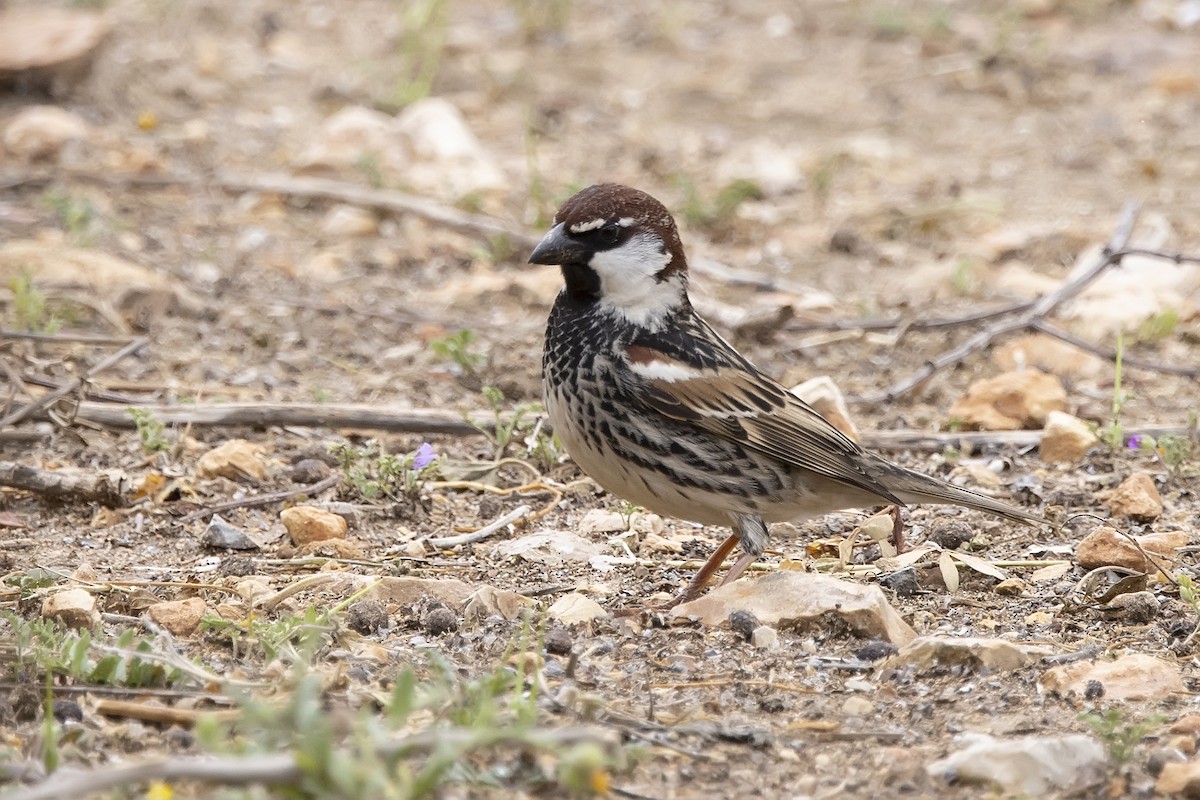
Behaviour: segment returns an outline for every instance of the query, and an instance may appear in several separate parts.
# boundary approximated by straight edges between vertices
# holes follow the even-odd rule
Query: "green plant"
[[[242,756],[290,753],[300,770],[283,788],[285,796],[301,798],[394,798],[408,800],[438,796],[449,786],[504,788],[515,783],[555,788],[576,794],[597,795],[607,792],[610,771],[621,767],[628,752],[589,735],[544,728],[539,719],[537,683],[504,663],[475,678],[464,678],[435,651],[430,651],[426,665],[404,667],[396,676],[389,695],[377,696],[378,706],[357,712],[329,708],[332,700],[323,695],[321,676],[302,675],[281,705],[246,696],[240,699],[242,718],[234,722],[207,717],[196,726],[198,744],[209,753]]]
[[[443,56],[448,30],[449,0],[403,0],[403,28],[399,44],[400,74],[390,99],[390,106],[401,108],[429,96]]]
[[[171,444],[165,435],[165,426],[149,410],[130,406],[128,410],[134,421],[138,436],[143,450],[147,453],[165,452],[171,450]]]
[[[1125,445],[1124,433],[1120,418],[1124,406],[1133,396],[1125,391],[1122,386],[1123,376],[1123,358],[1124,342],[1123,331],[1118,329],[1114,362],[1114,374],[1113,391],[1110,409],[1110,419],[1107,425],[1100,429],[1099,434],[1101,441],[1115,452]]]
[[[1172,335],[1176,329],[1180,320],[1178,312],[1173,309],[1165,309],[1149,316],[1139,325],[1135,335],[1136,341],[1150,343],[1160,341]]]
[[[449,361],[460,369],[465,375],[477,375],[479,368],[486,362],[484,356],[473,351],[472,346],[476,340],[475,334],[470,329],[462,329],[457,332],[438,339],[432,340],[429,345],[434,354],[441,358]]]
[[[79,197],[63,192],[50,192],[44,196],[43,201],[56,215],[60,224],[65,230],[70,241],[77,245],[90,245],[92,240],[91,230],[98,216],[95,206],[88,199]]]
[[[347,483],[364,499],[371,501],[387,498],[397,501],[415,499],[419,494],[422,482],[436,474],[435,455],[432,446],[426,443],[411,453],[397,455],[384,452],[380,443],[370,439],[361,447],[355,447],[347,443],[340,443],[331,447],[331,453],[338,459]]]
[[[971,257],[963,256],[958,259],[951,277],[951,284],[957,293],[963,295],[968,295],[975,290],[978,284],[978,279],[976,271],[976,262]]]
[[[508,449],[513,442],[519,439],[524,431],[532,431],[530,417],[541,410],[540,404],[532,403],[519,404],[510,411],[506,411],[503,391],[491,386],[483,386],[481,393],[489,405],[493,414],[493,423],[489,425],[481,424],[471,419],[469,414],[466,419],[490,439],[495,449],[495,456],[497,460],[504,458]]]
[[[19,274],[7,281],[12,295],[10,311],[13,328],[20,330],[44,333],[56,333],[62,323],[48,305],[46,298],[42,291],[36,287],[29,272],[23,269]]]
[[[202,617],[200,631],[216,639],[227,641],[235,657],[261,656],[268,661],[282,659],[290,663],[310,663],[315,655],[330,642],[334,629],[332,618],[334,610],[309,607],[303,613],[283,614],[275,619],[265,619],[257,615],[252,615],[244,621],[235,621],[212,615]]]
[[[1165,718],[1155,714],[1139,722],[1128,722],[1121,710],[1113,708],[1102,713],[1086,712],[1079,715],[1079,719],[1089,725],[1102,742],[1111,761],[1118,766],[1128,763],[1132,758],[1137,746],[1143,737],[1162,723]]]
[[[737,179],[722,187],[710,201],[706,201],[700,194],[694,183],[686,175],[676,177],[676,184],[683,189],[684,197],[681,212],[683,219],[691,226],[701,228],[725,228],[731,224],[740,206],[745,202],[762,198],[764,194],[756,182],[746,179]]]
[[[16,652],[13,667],[15,674],[27,673],[65,676],[87,683],[127,687],[166,686],[176,682],[182,675],[177,668],[165,666],[155,657],[152,642],[140,637],[135,629],[123,629],[110,644],[95,642],[90,631],[66,630],[49,621],[41,619],[29,621],[9,612],[0,612],[0,619],[6,622],[10,630],[7,637]]]

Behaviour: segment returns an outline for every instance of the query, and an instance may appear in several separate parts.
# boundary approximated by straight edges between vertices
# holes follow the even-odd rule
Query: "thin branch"
[[[1054,326],[1043,320],[1032,322],[1030,327],[1035,330],[1114,363],[1119,355],[1116,350],[1092,344]],[[1127,353],[1121,353],[1122,366],[1136,367],[1162,373],[1193,377],[1200,376],[1200,366],[1178,366],[1132,356]]]
[[[261,506],[290,499],[302,495],[313,496],[337,485],[341,479],[341,474],[333,474],[315,483],[286,490],[220,503],[200,509],[179,519],[178,524],[185,524],[195,520],[205,518],[214,514],[236,509]]]
[[[101,335],[82,332],[58,332],[54,334],[16,331],[0,329],[0,339],[20,339],[45,342],[70,343],[80,343],[98,345],[121,345],[128,344],[134,341],[128,336],[117,336]]]
[[[974,311],[955,317],[924,319],[911,319],[904,317],[885,319],[832,320],[824,322],[790,322],[785,329],[790,332],[828,331],[849,331],[856,330],[869,331],[902,329],[911,331],[920,330],[930,330],[968,325],[983,322],[1028,310],[1033,306],[1035,301],[1027,300],[992,309]]]
[[[973,449],[986,446],[1024,448],[1040,446],[1043,436],[1042,430],[955,432],[930,432],[910,430],[868,432],[860,437],[860,443],[869,449],[887,451],[910,451],[939,452],[948,448]],[[1155,437],[1166,435],[1190,436],[1196,434],[1196,429],[1188,426],[1147,426],[1126,429],[1128,435],[1140,434]]]
[[[433,409],[392,409],[360,405],[252,403],[214,405],[140,405],[162,424],[205,426],[241,426],[263,428],[273,426],[350,428],[399,432],[464,436],[482,435],[480,429],[464,420],[462,415]],[[132,429],[137,426],[127,408],[87,402],[82,402],[76,412],[76,418],[115,429]]]
[[[65,768],[37,785],[5,795],[7,800],[54,800],[65,797],[85,797],[105,790],[157,781],[168,783],[197,781],[227,786],[241,786],[257,784],[290,785],[297,783],[306,773],[292,754],[272,754],[243,757],[166,757],[135,764],[68,772]],[[539,750],[586,742],[614,743],[615,733],[590,727],[573,727],[525,732],[498,726],[493,730],[477,731],[434,728],[379,744],[375,749],[380,759],[393,760],[448,749],[468,750],[505,744]]]
[[[149,341],[147,337],[138,337],[117,351],[102,360],[81,375],[69,380],[57,389],[24,406],[0,420],[0,428],[15,424],[49,407],[64,397],[80,389],[83,384],[103,372],[146,345]]]
[[[14,462],[0,461],[0,485],[32,492],[54,501],[97,502],[110,507],[121,507],[128,505],[123,490],[123,481],[119,473],[84,473],[71,470],[46,470]]]
[[[927,362],[910,377],[897,383],[881,394],[863,399],[867,402],[893,402],[917,389],[942,368],[961,362],[972,354],[989,346],[998,338],[1014,332],[1029,329],[1042,320],[1062,303],[1080,293],[1107,269],[1120,262],[1127,253],[1124,249],[1136,223],[1140,206],[1131,200],[1123,207],[1115,232],[1095,263],[1078,275],[1060,286],[1054,291],[1041,296],[1024,312],[1011,319],[1007,319],[990,326],[959,345],[946,351]]]
[[[424,540],[432,547],[442,549],[478,542],[504,529],[509,525],[517,522],[530,513],[531,509],[528,505],[521,505],[498,518],[491,523],[473,532],[454,536],[431,538]]]

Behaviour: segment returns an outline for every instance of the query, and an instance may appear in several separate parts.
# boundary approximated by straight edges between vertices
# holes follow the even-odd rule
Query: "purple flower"
[[[430,443],[423,443],[417,450],[413,457],[411,466],[413,470],[420,470],[425,468],[431,464],[437,457],[433,447]]]
[[[1142,450],[1145,437],[1141,434],[1134,434],[1128,438],[1126,444],[1129,449],[1134,450]]]

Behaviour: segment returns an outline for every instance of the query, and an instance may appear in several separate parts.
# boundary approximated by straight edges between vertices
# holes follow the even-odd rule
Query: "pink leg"
[[[690,601],[698,597],[715,572],[720,568],[726,558],[737,545],[740,539],[739,534],[731,534],[713,553],[674,602],[676,604]],[[722,584],[730,579],[726,578]]]

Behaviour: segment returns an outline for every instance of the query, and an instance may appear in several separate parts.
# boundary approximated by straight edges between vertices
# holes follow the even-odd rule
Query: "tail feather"
[[[953,504],[986,512],[1034,526],[1053,524],[1042,516],[1007,504],[977,492],[947,483],[941,480],[889,464],[890,468],[886,477],[887,484],[905,504]]]

